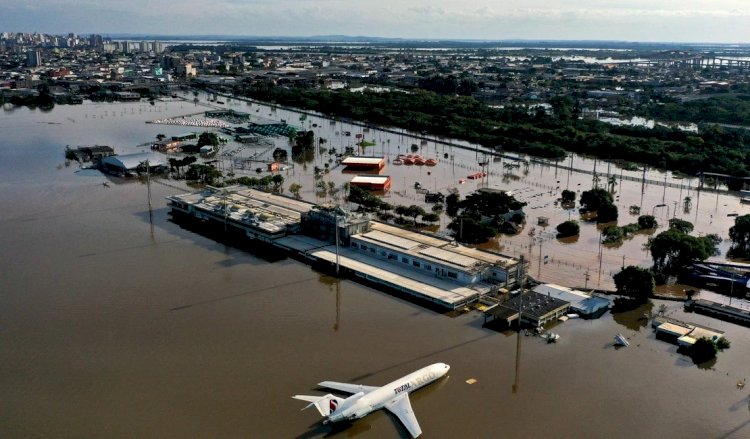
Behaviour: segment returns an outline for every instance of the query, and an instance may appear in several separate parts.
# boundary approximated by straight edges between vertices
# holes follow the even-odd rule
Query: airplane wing
[[[385,408],[396,415],[409,432],[414,439],[420,436],[422,432],[410,403],[407,393],[396,398],[385,405]]]
[[[379,388],[377,387],[361,385],[345,383],[329,381],[319,382],[318,386],[332,389],[341,391],[347,393],[353,394],[361,392],[368,393]]]

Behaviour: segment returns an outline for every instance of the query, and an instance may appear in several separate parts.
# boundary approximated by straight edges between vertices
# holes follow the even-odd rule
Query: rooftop
[[[238,185],[225,188],[208,188],[204,191],[166,197],[173,202],[182,202],[193,206],[197,209],[228,219],[247,227],[255,228],[267,233],[276,234],[283,232],[287,227],[300,223],[302,214],[312,209],[313,205],[297,200],[264,192]]]

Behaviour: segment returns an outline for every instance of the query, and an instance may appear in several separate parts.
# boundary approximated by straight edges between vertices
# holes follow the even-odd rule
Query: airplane
[[[408,394],[439,379],[448,373],[450,366],[444,363],[436,363],[418,370],[381,387],[377,387],[329,381],[322,381],[318,386],[332,389],[351,394],[348,398],[342,398],[329,394],[322,396],[296,395],[292,398],[311,402],[302,411],[314,405],[321,415],[326,418],[322,423],[325,424],[359,419],[374,411],[384,408],[394,414],[406,428],[414,439],[420,436],[422,432],[411,406]]]

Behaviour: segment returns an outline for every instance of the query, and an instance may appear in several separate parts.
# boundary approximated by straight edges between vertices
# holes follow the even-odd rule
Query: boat
[[[470,179],[474,180],[475,179],[479,179],[485,177],[487,174],[483,172],[478,172],[468,176],[467,178]]]
[[[436,166],[437,164],[437,160],[433,158],[432,158],[425,160],[425,165],[430,166]]]
[[[400,158],[395,158],[392,162],[393,165],[403,165],[405,161]]]
[[[414,165],[415,162],[414,159],[407,156],[407,157],[403,159],[403,164],[406,165]]]
[[[621,334],[618,334],[614,337],[615,341],[615,345],[618,346],[628,347],[630,344],[626,338]]]
[[[426,161],[421,156],[417,156],[414,160],[414,164],[417,165],[421,166],[426,164]]]

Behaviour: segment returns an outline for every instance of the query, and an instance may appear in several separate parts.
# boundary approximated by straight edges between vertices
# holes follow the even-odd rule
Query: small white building
[[[586,294],[585,292],[554,284],[543,284],[535,287],[533,291],[547,296],[554,297],[569,302],[571,311],[578,313],[581,317],[588,318],[597,318],[604,314],[611,306],[612,300],[604,297]]]

